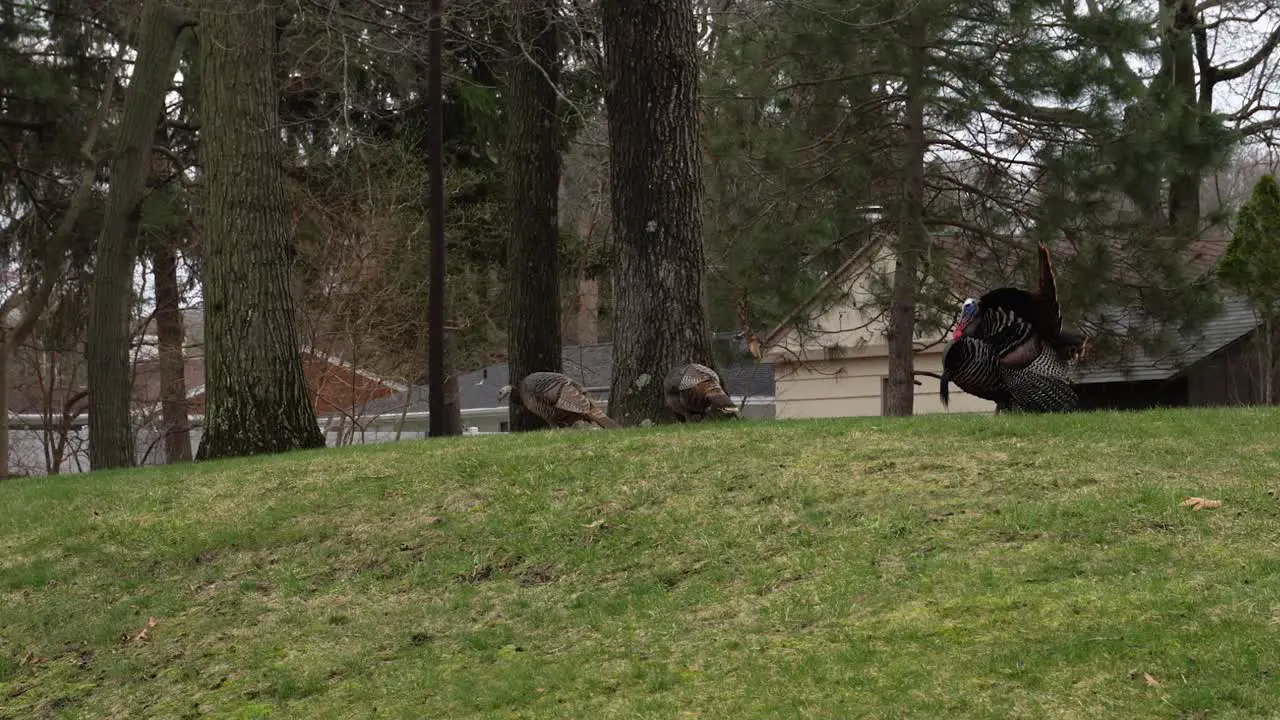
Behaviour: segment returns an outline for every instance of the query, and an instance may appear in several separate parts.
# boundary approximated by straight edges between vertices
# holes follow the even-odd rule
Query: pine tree
[[[1273,175],[1267,174],[1256,183],[1250,199],[1239,211],[1234,235],[1219,265],[1219,276],[1224,284],[1248,298],[1258,319],[1260,402],[1273,405],[1278,399],[1275,385],[1277,333],[1280,319],[1280,188]]]
[[[747,20],[721,22],[711,69],[712,223],[709,231],[717,282],[715,317],[723,325],[745,294],[759,314],[777,318],[813,285],[871,235],[854,211],[871,204],[885,207],[885,218],[907,229],[906,218],[918,214],[931,239],[923,249],[910,243],[899,246],[896,277],[874,281],[884,290],[875,303],[905,328],[909,301],[918,337],[946,327],[961,299],[947,271],[948,257],[964,262],[977,288],[1035,281],[1027,271],[1037,241],[1052,246],[1069,323],[1119,308],[1142,310],[1153,329],[1137,338],[1149,347],[1167,339],[1170,327],[1191,330],[1215,309],[1211,287],[1189,271],[1182,253],[1188,242],[1163,230],[1165,179],[1194,152],[1201,168],[1229,145],[1223,137],[1203,132],[1195,149],[1173,126],[1170,112],[1151,120],[1134,111],[1150,95],[1144,83],[1115,67],[1114,57],[1157,57],[1162,45],[1153,16],[1118,5],[1083,11],[1046,0],[990,6],[931,0],[917,6],[928,20],[923,80],[908,83],[912,43],[907,40],[913,16],[891,2],[849,4],[817,0],[801,5],[764,5]],[[924,208],[905,212],[907,175],[920,165],[919,154],[909,152],[905,101],[916,96],[915,87],[925,100]],[[895,412],[910,405],[907,369],[894,370]],[[895,332],[897,366],[906,363],[906,332]],[[1107,339],[1099,338],[1093,356],[1105,354]]]

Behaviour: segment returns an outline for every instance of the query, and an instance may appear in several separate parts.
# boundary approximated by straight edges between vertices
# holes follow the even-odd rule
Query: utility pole
[[[428,51],[428,159],[430,192],[429,213],[431,254],[428,323],[428,369],[429,437],[445,436],[446,432],[444,393],[445,379],[444,353],[445,255],[444,215],[445,205],[443,169],[442,28],[442,0],[429,0]]]

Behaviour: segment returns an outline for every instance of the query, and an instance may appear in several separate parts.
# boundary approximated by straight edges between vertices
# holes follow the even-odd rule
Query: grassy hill
[[[0,484],[0,717],[7,718],[515,718],[1003,718],[1256,717],[1280,708],[1280,411],[1226,410],[1028,417],[938,417],[749,423],[422,441],[171,468]],[[1194,511],[1180,505],[1187,495],[1222,500],[1220,509]]]

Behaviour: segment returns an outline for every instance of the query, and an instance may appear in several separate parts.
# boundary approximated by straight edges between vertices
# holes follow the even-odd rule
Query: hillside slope
[[[1280,411],[1223,410],[1027,417],[937,417],[750,423],[421,441],[170,468],[0,484],[0,717],[463,718],[1255,717],[1280,706],[1280,481]],[[1187,495],[1222,500],[1220,509],[1193,511],[1180,505]]]

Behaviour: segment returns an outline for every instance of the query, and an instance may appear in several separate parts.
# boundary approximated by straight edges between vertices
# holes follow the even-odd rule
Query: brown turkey
[[[509,398],[511,403],[518,403],[554,427],[567,428],[579,422],[593,423],[604,429],[620,427],[603,412],[591,399],[581,385],[564,374],[553,372],[534,372],[521,379],[518,392],[509,384],[502,387],[498,395],[499,402]]]
[[[666,405],[682,423],[692,419],[698,421],[708,418],[738,417],[739,410],[726,393],[717,374],[709,367],[694,362],[673,367],[664,379],[663,389]]]

